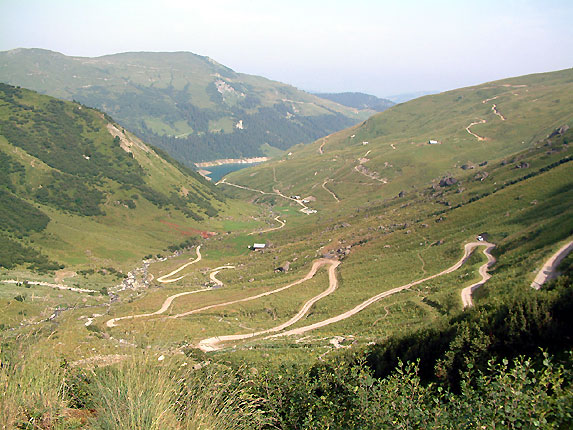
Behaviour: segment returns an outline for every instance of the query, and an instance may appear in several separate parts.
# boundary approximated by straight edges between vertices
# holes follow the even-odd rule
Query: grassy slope
[[[351,207],[375,196],[387,198],[450,174],[457,178],[476,174],[476,170],[464,171],[459,168],[464,164],[476,166],[484,161],[500,161],[516,152],[530,147],[558,127],[565,124],[573,125],[573,70],[513,78],[425,97],[396,106],[371,118],[362,124],[319,140],[311,145],[294,148],[291,155],[272,163],[266,163],[253,170],[240,171],[229,176],[229,181],[269,191],[274,185],[293,194],[317,197],[316,208],[332,207],[333,198],[319,186],[325,180],[333,180],[327,185],[342,201],[340,207]],[[362,165],[389,182],[385,185],[354,171],[361,158],[369,159]],[[468,125],[485,118],[486,123],[473,126],[470,130],[489,140],[479,141],[465,130]],[[491,110],[494,103],[507,120],[503,121]],[[427,145],[429,138],[439,140],[441,145]],[[323,154],[319,154],[319,148],[325,141]],[[494,97],[498,97],[485,103],[483,101]]]
[[[567,73],[562,72],[543,90],[527,78],[516,78],[513,84],[525,81],[550,113],[530,114],[526,103],[521,119],[508,132],[522,139],[517,144],[511,139],[484,133],[491,140],[478,143],[469,139],[455,147],[447,135],[440,135],[442,146],[409,145],[410,136],[402,136],[403,142],[367,135],[360,127],[329,137],[322,156],[316,152],[321,142],[293,151],[292,159],[238,172],[230,180],[271,191],[274,185],[286,194],[316,195],[317,214],[306,216],[279,197],[228,188],[224,191],[245,201],[254,200],[266,215],[249,220],[234,216],[221,219],[221,227],[232,232],[206,241],[202,247],[203,261],[183,271],[184,279],[145,290],[120,292],[120,300],[110,307],[107,316],[96,318],[92,332],[78,318],[90,315],[97,310],[78,309],[64,313],[58,320],[59,338],[49,340],[46,346],[63,355],[78,357],[99,354],[117,352],[117,338],[164,352],[216,335],[242,333],[276,326],[292,317],[305,300],[327,287],[324,269],[310,282],[261,300],[213,309],[181,319],[154,318],[123,321],[113,329],[104,328],[107,318],[156,311],[167,296],[197,289],[208,281],[209,270],[224,264],[234,264],[238,269],[222,271],[218,276],[225,284],[223,288],[178,298],[167,314],[182,312],[203,306],[249,296],[287,284],[307,274],[313,260],[328,250],[351,245],[351,252],[338,268],[339,290],[317,303],[298,327],[338,314],[380,292],[443,270],[459,259],[464,244],[486,230],[497,247],[498,263],[488,284],[479,292],[477,300],[496,301],[509,296],[536,294],[529,286],[536,268],[573,232],[571,202],[572,178],[571,162],[559,163],[572,155],[570,131],[564,138],[543,139],[554,126],[567,123],[567,113],[554,106],[571,104]],[[476,271],[485,259],[477,253],[458,271],[376,303],[354,317],[313,332],[300,343],[291,338],[249,341],[235,350],[222,351],[219,356],[262,361],[311,360],[333,348],[328,341],[337,334],[361,344],[442,321],[461,312],[460,290],[476,280]],[[396,175],[386,186],[361,176],[343,179],[350,169],[330,169],[328,163],[346,163],[344,156],[352,160],[368,151],[393,154],[392,164],[411,156],[411,164],[420,175]],[[156,279],[196,256],[192,253],[149,266]],[[255,229],[277,224],[272,219],[278,214],[287,221],[286,228],[265,234],[246,236]],[[481,94],[456,121],[462,125],[476,117],[469,107],[484,108]],[[429,186],[448,171],[461,181],[447,188]],[[266,253],[248,253],[246,245],[253,242],[270,242],[274,246]],[[320,187],[325,178],[336,179],[327,185],[342,198],[338,204]],[[433,126],[443,122],[439,115],[416,133],[435,136]],[[468,160],[476,164],[487,159],[488,165],[464,171],[454,165]],[[502,101],[496,100],[508,123],[521,115],[517,110],[504,111]],[[443,151],[449,158],[415,156],[426,149]],[[447,116],[451,95],[439,95],[441,112]],[[291,261],[291,270],[284,275],[273,270],[285,261]],[[351,135],[363,132],[359,145],[346,146]],[[551,104],[554,86],[561,86],[560,103]],[[363,127],[371,127],[399,106],[367,122]],[[395,196],[407,183],[411,185],[402,199]],[[417,110],[416,101],[406,105],[413,116]],[[530,166],[519,170],[515,166],[526,161]],[[127,352],[131,347],[124,343],[118,346]],[[430,173],[417,164],[422,159]],[[470,90],[458,90],[470,98]],[[556,117],[548,127],[544,121]],[[387,147],[396,141],[396,150]],[[453,161],[457,150],[460,160]],[[427,99],[418,102],[426,107]],[[489,174],[482,182],[483,171]],[[496,83],[486,85],[505,88]]]
[[[31,203],[51,219],[44,231],[31,231],[18,239],[23,243],[37,249],[70,268],[79,269],[110,266],[127,271],[145,255],[163,252],[166,245],[180,243],[186,238],[182,233],[160,222],[165,221],[180,225],[182,229],[217,230],[222,228],[221,222],[211,223],[206,215],[207,207],[227,213],[247,210],[245,205],[230,201],[226,203],[218,191],[197,175],[169,162],[130,133],[122,130],[121,137],[130,148],[131,154],[123,150],[107,129],[110,124],[117,127],[101,114],[74,103],[61,103],[61,116],[79,124],[81,128],[68,133],[56,127],[61,136],[51,137],[41,126],[41,115],[47,115],[46,108],[54,99],[24,90],[19,90],[15,99],[5,99],[0,107],[0,118],[4,127],[19,126],[23,133],[36,133],[40,142],[51,139],[54,146],[45,150],[39,149],[35,156],[31,154],[36,148],[13,144],[4,136],[0,136],[0,151],[24,167],[24,171],[8,174],[11,189],[10,194]],[[65,186],[53,180],[53,173],[65,174],[65,181],[78,180],[100,193],[103,199],[99,205],[100,215],[89,216],[67,209],[67,201],[42,203],[35,198],[41,188],[52,188],[55,195],[66,195]],[[145,190],[151,190],[169,199],[171,195],[181,196],[179,202],[159,206],[146,198]],[[83,168],[78,170],[73,162],[57,161],[61,158],[72,160],[76,158],[88,168],[90,162],[99,162],[103,167],[91,177]],[[89,140],[90,160],[82,156],[86,148],[81,145]],[[62,149],[61,135],[69,136],[69,147]],[[130,200],[136,205],[130,209],[125,202]],[[197,220],[186,215],[183,210],[193,213]],[[14,102],[24,107],[14,111]]]

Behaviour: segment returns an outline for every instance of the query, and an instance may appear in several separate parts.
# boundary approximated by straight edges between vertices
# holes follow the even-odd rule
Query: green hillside
[[[185,52],[167,53],[125,53],[94,58],[68,57],[59,53],[37,49],[19,49],[0,53],[0,81],[28,88],[56,97],[77,101],[108,113],[121,124],[149,142],[164,149],[177,159],[186,163],[225,158],[236,158],[266,155],[268,145],[283,150],[297,143],[308,143],[319,137],[352,125],[368,117],[372,111],[361,111],[319,98],[290,86],[260,77],[238,73],[208,58]]]
[[[316,96],[333,101],[342,105],[359,109],[369,109],[377,112],[381,112],[393,106],[395,103],[387,99],[379,98],[375,96],[358,92],[345,92],[343,93],[315,93]]]
[[[228,175],[215,188],[186,175],[99,113],[74,103],[64,103],[24,90],[5,87],[3,121],[21,129],[10,142],[2,137],[2,202],[25,216],[17,223],[4,212],[3,236],[37,253],[26,264],[64,263],[76,271],[62,282],[74,291],[30,282],[65,275],[60,271],[46,275],[17,262],[10,271],[1,270],[0,292],[2,351],[0,406],[22,427],[51,417],[64,428],[197,428],[199,422],[207,428],[397,428],[529,428],[570,428],[573,379],[571,364],[573,297],[573,254],[558,267],[561,275],[538,290],[530,287],[541,267],[556,251],[573,240],[573,74],[572,70],[508,79],[423,98],[393,107],[357,126],[295,148],[282,158]],[[177,205],[184,194],[180,180],[187,189],[200,186],[209,204]],[[52,155],[58,141],[76,155],[73,164]],[[149,188],[175,200],[147,197],[137,179],[142,177]],[[77,164],[104,156],[110,161],[83,170]],[[193,229],[217,232],[200,240],[188,235]],[[467,307],[461,292],[479,282]],[[47,118],[41,121],[33,116],[41,111]],[[204,220],[195,220],[185,207]],[[128,279],[117,285],[128,269]],[[121,147],[132,149],[133,159]]]
[[[35,270],[48,271],[64,267],[129,269],[146,254],[164,252],[167,246],[179,244],[185,240],[184,230],[212,230],[209,219],[230,208],[219,190],[196,173],[176,162],[162,152],[147,145],[118,125],[107,115],[77,103],[65,102],[22,89],[0,84],[0,232],[1,237],[0,266],[3,270],[27,267]],[[178,231],[174,225],[184,226]]]
[[[564,125],[573,125],[573,69],[563,71],[513,78],[424,97],[395,106],[371,118],[359,125],[318,140],[314,144],[295,148],[279,160],[229,175],[229,181],[269,191],[275,186],[288,190],[289,195],[314,196],[317,200],[312,206],[333,209],[334,198],[321,186],[326,180],[326,187],[334,193],[340,201],[334,208],[349,207],[373,198],[382,199],[419,190],[421,186],[437,185],[447,175],[461,181],[471,179],[478,175],[487,175],[493,163],[505,161],[513,165],[515,153],[535,146],[557,128]],[[492,179],[480,178],[482,185],[492,186]],[[431,139],[437,144],[428,144]]]

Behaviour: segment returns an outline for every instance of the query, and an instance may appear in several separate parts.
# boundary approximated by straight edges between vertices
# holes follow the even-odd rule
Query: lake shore
[[[229,164],[248,164],[264,162],[269,160],[269,157],[253,157],[251,158],[227,159],[222,159],[199,163],[195,163],[195,166],[199,168],[204,168]]]

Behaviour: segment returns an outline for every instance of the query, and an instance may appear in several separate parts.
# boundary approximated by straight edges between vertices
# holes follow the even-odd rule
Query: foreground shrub
[[[360,363],[350,367],[342,363],[330,366],[322,364],[305,371],[293,368],[264,373],[256,387],[267,395],[268,405],[281,429],[462,429],[573,428],[573,393],[570,366],[573,361],[570,356],[566,364],[555,365],[546,354],[539,368],[534,367],[531,360],[520,357],[511,362],[490,360],[485,371],[467,372],[462,377],[460,394],[435,383],[423,384],[418,374],[418,365],[400,363],[394,372],[382,379],[374,379],[367,367]]]

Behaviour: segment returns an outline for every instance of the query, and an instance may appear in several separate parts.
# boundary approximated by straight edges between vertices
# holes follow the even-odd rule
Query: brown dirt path
[[[336,194],[332,191],[327,188],[326,185],[328,182],[332,181],[332,179],[328,179],[324,181],[322,185],[322,188],[326,191],[335,199],[337,203],[340,202],[340,201]]]
[[[487,242],[476,242],[477,245],[481,244],[486,246],[483,252],[487,257],[488,261],[479,268],[479,273],[483,279],[467,287],[462,290],[461,295],[463,306],[465,308],[473,306],[472,295],[474,291],[485,283],[491,276],[487,271],[496,261],[495,257],[491,254],[491,250],[496,246],[494,244]]]
[[[238,303],[250,301],[273,294],[283,291],[308,280],[312,278],[320,266],[321,266],[327,262],[332,262],[333,260],[321,259],[314,262],[310,270],[306,276],[299,280],[285,286],[269,291],[245,298],[206,306],[182,313],[170,316],[169,318],[180,318],[207,310],[219,307],[226,306]]]
[[[471,135],[477,138],[479,140],[477,141],[482,141],[487,140],[486,138],[478,135],[470,130],[471,127],[475,125],[486,123],[486,120],[482,119],[479,121],[470,123],[466,128],[466,131]]]
[[[573,240],[569,240],[568,242],[564,244],[561,248],[548,259],[540,270],[537,274],[534,280],[531,285],[531,287],[536,289],[540,289],[543,284],[549,280],[553,279],[557,273],[557,268],[561,262],[569,253],[573,251]]]
[[[205,339],[200,341],[198,347],[205,352],[216,350],[222,348],[218,345],[225,342],[242,340],[274,332],[280,331],[294,324],[304,317],[315,303],[335,291],[338,284],[335,268],[341,263],[336,260],[321,259],[315,262],[312,267],[310,272],[302,279],[308,280],[315,274],[317,269],[323,265],[329,265],[328,271],[329,279],[329,285],[327,289],[321,293],[305,302],[297,314],[284,323],[273,328],[245,334],[235,335],[218,336]]]
[[[336,316],[307,326],[301,327],[271,336],[272,337],[286,336],[300,334],[338,322],[353,316],[367,307],[381,299],[410,288],[421,283],[452,272],[456,270],[464,264],[476,247],[484,245],[493,247],[494,245],[487,242],[472,242],[464,245],[464,255],[457,263],[439,273],[401,286],[384,292],[374,296],[358,305],[352,309]]]
[[[181,276],[174,279],[165,279],[171,277],[187,267],[202,260],[202,256],[200,252],[201,245],[197,245],[196,252],[197,256],[195,260],[186,263],[182,265],[173,271],[156,279],[161,283],[170,283],[175,282],[183,278],[185,276]]]
[[[280,220],[280,215],[274,218],[274,220],[280,223],[280,226],[267,229],[259,231],[255,231],[248,234],[248,235],[252,235],[266,233],[272,231],[278,230],[284,227],[286,223],[286,219],[285,221]]]

